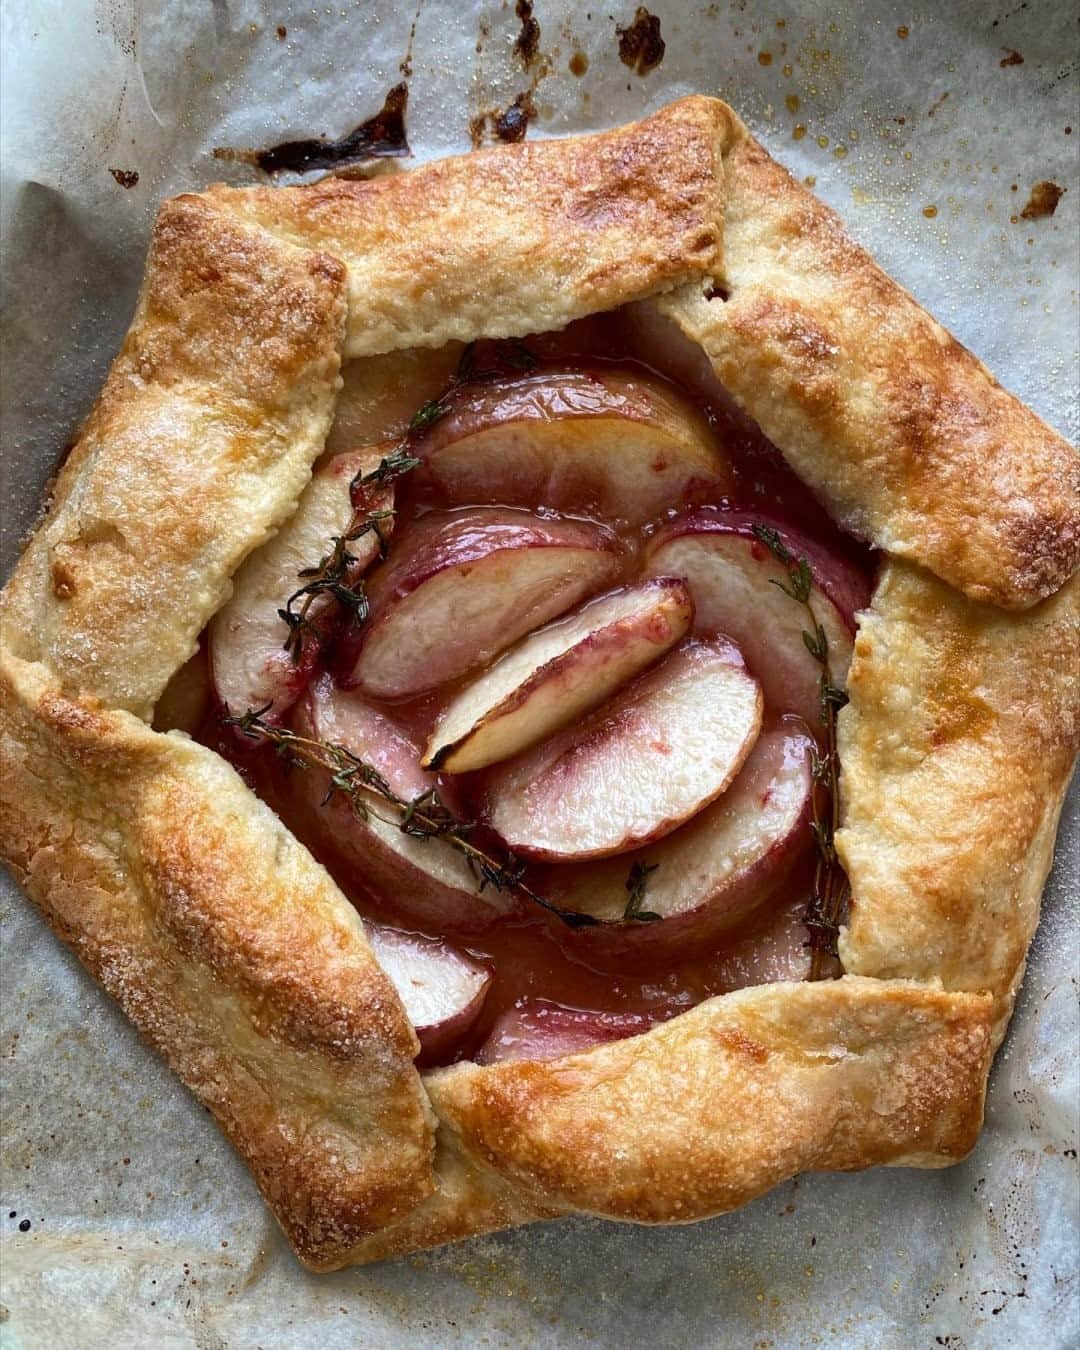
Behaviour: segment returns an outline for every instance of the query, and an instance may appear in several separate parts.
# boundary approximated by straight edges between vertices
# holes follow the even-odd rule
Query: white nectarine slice
[[[526,633],[553,618],[615,579],[622,565],[617,542],[610,531],[593,524],[498,508],[478,508],[466,511],[430,514],[414,524],[368,587],[371,611],[362,631],[360,653],[345,681],[379,698],[401,698],[434,688],[486,663]]]
[[[284,649],[290,630],[279,613],[304,583],[299,572],[315,566],[332,551],[334,537],[346,535],[363,513],[390,511],[394,497],[393,486],[352,489],[356,477],[374,471],[393,447],[388,445],[334,456],[317,468],[294,513],[277,534],[247,559],[235,576],[232,596],[210,623],[210,669],[217,698],[236,717],[251,709],[269,708],[263,715],[267,721],[279,721],[305,689],[313,670],[318,644],[306,635],[295,657]],[[348,570],[348,580],[356,581],[379,553],[379,536],[372,530],[348,546],[355,561]],[[325,594],[314,598],[306,617],[316,631],[336,602]],[[378,527],[386,537],[393,521],[387,517]]]
[[[367,921],[364,928],[377,960],[396,990],[421,1043],[421,1063],[441,1060],[467,1032],[478,1017],[493,977],[488,967],[443,941],[377,925]]]
[[[424,764],[456,773],[475,770],[513,756],[590,712],[684,637],[692,620],[692,609],[685,583],[673,578],[657,578],[594,599],[569,616],[530,634],[452,700],[442,713],[428,743]]]
[[[369,896],[381,910],[414,918],[441,931],[476,931],[517,907],[514,895],[490,888],[478,893],[477,881],[462,855],[443,839],[414,837],[398,828],[399,812],[371,793],[368,819],[361,818],[339,792],[327,797],[329,775],[310,768],[291,776],[303,834],[312,836],[317,849],[327,851],[348,874],[349,881]],[[337,689],[327,674],[314,682],[294,715],[298,733],[341,745],[378,770],[394,793],[409,801],[436,786],[436,777],[419,768],[420,749],[387,714],[367,703],[361,693]]]
[[[572,1009],[538,999],[520,1001],[497,1018],[489,1035],[475,1057],[476,1063],[487,1064],[509,1060],[549,1060],[577,1053],[601,1044],[648,1032],[657,1020],[646,1014]]]
[[[720,795],[739,771],[759,732],[762,708],[760,688],[747,671],[737,648],[723,639],[682,645],[577,726],[567,728],[529,752],[493,770],[487,787],[489,823],[516,854],[551,862],[609,856],[663,837]]]
[[[662,841],[625,856],[572,868],[552,870],[549,897],[562,907],[590,914],[616,926],[576,930],[575,941],[600,945],[610,951],[649,947],[657,952],[674,946],[702,946],[734,927],[773,896],[794,863],[811,849],[812,739],[799,719],[791,718],[761,735],[737,777],[724,795]],[[648,870],[639,908],[659,916],[659,920],[618,923],[627,908],[629,870],[635,866]]]
[[[679,576],[688,582],[695,607],[694,632],[704,635],[725,634],[738,642],[751,672],[761,682],[767,704],[776,712],[793,712],[804,718],[814,730],[821,725],[821,665],[808,651],[802,635],[810,626],[806,609],[772,583],[788,583],[786,569],[752,531],[755,524],[775,529],[793,555],[807,559],[812,576],[811,605],[827,636],[832,684],[843,689],[853,650],[856,611],[869,602],[869,585],[853,564],[790,527],[757,515],[703,510],[689,512],[665,524],[649,544],[646,567],[649,574]]]
[[[599,367],[591,370],[542,369],[462,386],[447,400],[445,413],[417,443],[415,453],[425,462],[419,473],[450,503],[494,502],[589,512],[639,525],[673,506],[721,497],[731,488],[731,467],[707,421],[693,404],[665,383],[635,370]]]

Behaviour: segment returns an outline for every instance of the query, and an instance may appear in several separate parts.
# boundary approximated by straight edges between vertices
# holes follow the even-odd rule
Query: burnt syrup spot
[[[411,154],[406,135],[405,120],[408,98],[408,86],[403,81],[389,90],[381,110],[338,140],[329,140],[324,137],[290,141],[263,150],[251,151],[214,148],[215,158],[247,160],[269,175],[292,171],[301,173],[319,170],[329,170],[364,160],[405,157]]]
[[[1029,220],[1042,219],[1053,215],[1066,189],[1049,180],[1043,180],[1034,184],[1031,189],[1028,201],[1020,213],[1021,218]]]
[[[540,26],[533,14],[533,5],[530,0],[516,0],[515,13],[521,24],[521,29],[514,43],[513,54],[520,59],[524,68],[528,70],[537,59],[541,34]]]
[[[516,143],[525,139],[529,123],[536,116],[536,112],[531,91],[526,91],[518,96],[506,109],[493,117],[493,129],[499,140],[505,143]]]
[[[651,14],[644,6],[638,6],[631,24],[625,27],[617,26],[616,31],[620,60],[640,76],[646,75],[660,64],[665,54],[666,45],[661,34],[661,23],[659,17]]]
[[[470,138],[473,149],[480,148],[485,142],[489,131],[501,142],[506,144],[519,143],[525,139],[529,124],[537,115],[532,90],[521,92],[504,110],[490,109],[479,113],[470,120]]]

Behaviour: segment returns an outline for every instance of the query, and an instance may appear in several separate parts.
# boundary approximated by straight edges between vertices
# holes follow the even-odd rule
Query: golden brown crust
[[[130,331],[100,397],[59,477],[52,506],[5,589],[2,616],[6,643],[20,658],[45,661],[70,693],[95,697],[106,707],[124,708],[145,718],[175,669],[193,653],[199,631],[227,596],[237,566],[293,509],[331,425],[345,319],[344,270],[339,262],[320,253],[302,252],[225,218],[195,196],[164,203],[154,229],[144,286]]]
[[[427,1077],[428,1092],[441,1119],[456,1132],[476,1158],[540,1201],[611,1218],[645,1222],[686,1222],[737,1207],[782,1180],[807,1170],[845,1170],[886,1163],[932,1166],[958,1160],[971,1150],[981,1123],[983,1090],[990,1057],[990,998],[945,993],[927,986],[846,978],[837,982],[759,986],[709,1001],[646,1034],[557,1061],[461,1064]]]
[[[887,565],[870,610],[861,620],[848,682],[850,705],[839,718],[844,824],[836,843],[852,884],[854,909],[840,949],[847,970],[884,979],[941,980],[947,989],[990,990],[996,998],[997,1038],[1003,1033],[1037,919],[1062,801],[1080,741],[1080,575],[1037,607],[1017,616],[968,600],[926,573],[900,562]]]
[[[722,284],[727,297],[707,299],[697,283],[657,303],[707,352],[721,381],[844,525],[889,553],[920,563],[972,597],[1015,609],[1030,605],[1056,590],[1080,563],[1080,454],[996,382],[986,369],[851,240],[837,216],[777,165],[740,124],[723,161],[726,187]]]
[[[976,601],[1023,608],[1062,584],[1077,559],[1076,457],[847,240],[835,217],[772,163],[724,104],[689,98],[635,125],[588,139],[505,148],[377,181],[277,190],[219,188],[163,206],[133,327],[58,485],[55,503],[6,590],[1,729],[0,848],[50,922],[215,1115],[250,1165],[300,1257],[317,1270],[404,1253],[485,1230],[578,1210],[638,1222],[679,1222],[732,1208],[798,1171],[901,1163],[931,1167],[965,1156],[978,1132],[988,1063],[1019,980],[1076,741],[1077,583],[1018,617]],[[859,637],[841,729],[846,823],[838,839],[856,896],[842,951],[850,973],[835,984],[762,986],[710,1001],[643,1036],[549,1063],[458,1064],[420,1081],[411,1063],[417,1041],[349,906],[323,871],[217,756],[179,735],[157,735],[140,723],[226,593],[238,565],[292,510],[331,426],[341,349],[358,356],[334,436],[354,444],[392,407],[370,393],[413,383],[417,347],[536,331],[677,286],[662,307],[707,349],[721,378],[844,523],[965,590],[973,601],[906,563],[891,561]],[[729,299],[704,299],[703,277],[718,277]]]
[[[730,110],[716,100],[688,97],[636,123],[594,136],[551,142],[530,142],[433,162],[406,173],[360,182],[331,177],[313,186],[280,189],[215,187],[208,194],[217,206],[301,246],[323,249],[347,266],[350,306],[346,356],[370,355],[406,347],[438,347],[451,340],[517,336],[561,327],[572,320],[679,284],[719,266],[722,245],[721,152],[734,123]]]
[[[395,992],[370,951],[358,916],[325,873],[218,756],[184,737],[154,733],[127,713],[102,711],[65,699],[45,669],[3,655],[0,692],[0,835],[10,867],[57,931],[215,1117],[251,1168],[264,1194],[301,1258],[319,1268],[427,1196],[432,1188],[433,1122],[414,1064],[417,1042]]]

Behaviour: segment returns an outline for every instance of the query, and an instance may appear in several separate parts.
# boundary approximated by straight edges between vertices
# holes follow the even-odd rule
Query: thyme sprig
[[[370,510],[357,516],[349,530],[343,535],[331,537],[331,550],[314,566],[302,569],[297,578],[304,583],[290,597],[278,614],[289,629],[284,648],[294,662],[299,662],[306,637],[318,641],[321,635],[309,614],[317,597],[326,596],[337,602],[354,624],[361,624],[367,617],[368,603],[362,580],[349,578],[349,573],[359,560],[349,547],[371,532],[377,536],[380,557],[386,557],[387,542],[381,526],[395,515],[391,508]],[[407,442],[403,441],[370,472],[356,475],[349,487],[354,502],[382,489],[419,465],[420,461],[408,453]]]
[[[657,870],[658,864],[647,864],[640,860],[632,864],[624,886],[629,894],[622,919],[649,922],[662,920],[662,916],[654,911],[646,910],[643,906],[650,875]]]
[[[459,821],[443,804],[435,787],[409,800],[395,793],[379,770],[340,744],[309,737],[267,723],[263,717],[271,705],[222,720],[249,738],[271,744],[280,758],[293,767],[322,769],[331,774],[324,804],[337,794],[344,798],[358,818],[365,821],[372,817],[398,828],[409,837],[423,840],[440,839],[463,856],[476,881],[479,894],[488,888],[515,893],[557,917],[569,927],[596,926],[604,922],[589,914],[563,909],[532,889],[525,881],[525,864],[509,851],[499,856],[476,845],[468,837],[476,825]],[[376,808],[377,801],[386,804],[393,814],[384,816]]]
[[[812,578],[807,559],[794,555],[775,529],[755,524],[753,534],[786,569],[786,581],[775,580],[771,582],[805,609],[811,626],[801,634],[808,652],[821,667],[820,690],[820,715],[824,730],[824,749],[813,748],[811,762],[813,782],[811,827],[817,850],[812,896],[804,916],[811,956],[810,980],[823,979],[827,960],[838,956],[837,940],[850,895],[850,886],[835,849],[835,835],[839,822],[839,759],[837,745],[837,713],[848,702],[846,693],[833,682],[827,636],[811,604]]]
[[[283,647],[295,664],[300,661],[306,638],[318,641],[322,635],[311,617],[311,608],[318,597],[325,596],[338,603],[354,626],[362,624],[368,616],[368,603],[363,580],[348,576],[358,560],[349,547],[371,532],[377,535],[381,560],[386,557],[387,542],[380,526],[395,514],[391,508],[359,514],[346,534],[331,537],[329,551],[313,566],[300,570],[297,578],[303,583],[277,612],[289,630]],[[349,487],[354,501],[385,487],[420,465],[422,461],[410,453],[410,446],[447,413],[452,396],[464,385],[495,379],[508,369],[529,370],[537,363],[534,354],[519,340],[495,343],[493,364],[480,369],[476,363],[476,344],[466,345],[449,385],[440,397],[427,401],[416,411],[400,441],[372,472],[355,476]]]

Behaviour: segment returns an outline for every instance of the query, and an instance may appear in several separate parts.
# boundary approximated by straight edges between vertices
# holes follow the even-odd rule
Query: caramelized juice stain
[[[335,169],[369,159],[406,157],[411,153],[406,136],[405,119],[408,100],[408,87],[403,81],[388,91],[382,109],[336,141],[322,137],[289,141],[261,150],[214,147],[214,158],[250,163],[271,176],[285,172],[306,172]]]
[[[661,19],[650,13],[646,7],[639,5],[631,23],[625,27],[617,26],[616,33],[620,61],[640,76],[645,76],[661,64],[666,50],[666,45],[661,33]]]

